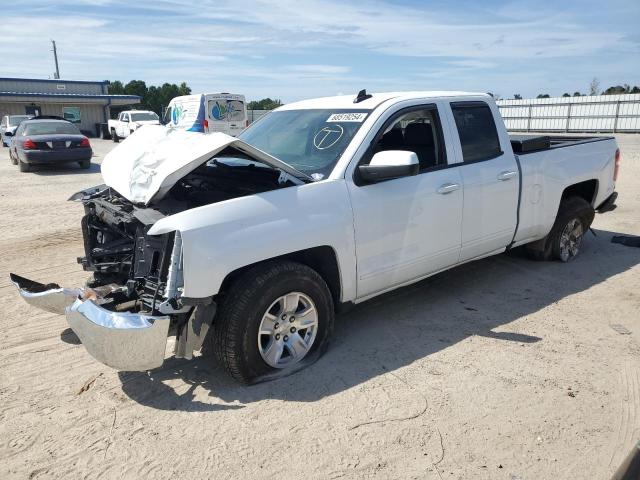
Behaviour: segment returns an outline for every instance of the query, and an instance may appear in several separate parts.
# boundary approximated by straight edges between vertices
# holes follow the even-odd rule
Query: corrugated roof
[[[134,100],[141,100],[141,97],[136,95],[122,95],[100,94],[85,94],[63,93],[49,93],[41,92],[43,93],[31,92],[4,92],[0,91],[0,96],[17,97],[45,97],[60,98],[91,99],[111,99]]]

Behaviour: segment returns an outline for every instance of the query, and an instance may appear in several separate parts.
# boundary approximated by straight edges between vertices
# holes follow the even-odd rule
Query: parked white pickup
[[[158,115],[152,111],[131,110],[121,112],[116,120],[108,119],[108,129],[114,142],[119,142],[120,138],[125,138],[142,126],[145,125],[160,125],[160,121]]]
[[[94,281],[84,290],[53,289],[13,276],[27,302],[55,311],[66,304],[67,319],[87,350],[100,361],[120,369],[150,369],[163,363],[168,325],[176,324],[176,355],[189,358],[202,344],[210,324],[209,343],[232,376],[243,382],[252,382],[308,365],[324,351],[333,328],[334,314],[341,306],[362,301],[452,267],[522,245],[537,259],[569,261],[576,255],[596,213],[614,209],[620,153],[612,137],[509,137],[493,100],[485,94],[437,92],[367,94],[363,91],[358,96],[323,98],[284,105],[247,129],[237,139],[221,133],[205,135],[160,127],[147,127],[107,155],[102,165],[105,184],[76,194],[73,199],[84,202],[85,268],[94,272]]]

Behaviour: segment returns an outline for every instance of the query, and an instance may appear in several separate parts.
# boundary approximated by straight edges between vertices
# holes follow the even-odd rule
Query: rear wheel
[[[32,169],[31,168],[30,164],[27,163],[22,161],[23,160],[18,159],[19,167],[19,171],[22,172],[28,172]]]
[[[283,261],[264,263],[248,270],[235,281],[222,301],[219,311],[214,321],[212,334],[209,339],[212,348],[218,359],[235,379],[243,383],[254,383],[280,373],[287,374],[305,367],[317,359],[326,349],[333,328],[334,318],[333,300],[327,285],[317,272],[306,266],[295,262]]]
[[[111,137],[114,143],[118,143],[119,142],[119,138],[117,134],[116,133],[115,129],[111,129]]]
[[[91,164],[90,160],[84,160],[79,162],[81,168],[84,169],[89,169],[91,165]]]
[[[17,159],[14,157],[10,148],[9,152],[9,156],[10,160],[13,165],[17,165],[18,163]]]
[[[594,209],[587,201],[580,197],[570,197],[562,200],[555,222],[549,234],[543,239],[526,246],[527,253],[535,260],[549,260],[556,259],[566,263],[577,256],[580,250],[584,236],[590,227],[595,215]]]

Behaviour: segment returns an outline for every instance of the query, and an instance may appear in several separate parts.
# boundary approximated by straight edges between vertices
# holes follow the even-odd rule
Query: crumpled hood
[[[106,184],[133,203],[148,204],[153,200],[160,200],[176,182],[203,163],[227,147],[233,147],[260,162],[279,169],[293,176],[293,181],[303,183],[299,178],[307,176],[292,167],[236,138],[222,133],[205,134],[170,128],[160,125],[148,125],[136,132],[105,156],[101,167],[102,175]]]

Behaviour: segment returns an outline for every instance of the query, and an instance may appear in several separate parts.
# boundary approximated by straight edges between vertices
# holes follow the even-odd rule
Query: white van
[[[214,93],[212,94],[198,94],[175,97],[171,101],[165,113],[165,122],[169,127],[186,129],[186,130],[206,133],[221,132],[234,136],[238,135],[248,124],[245,96],[226,93]]]

